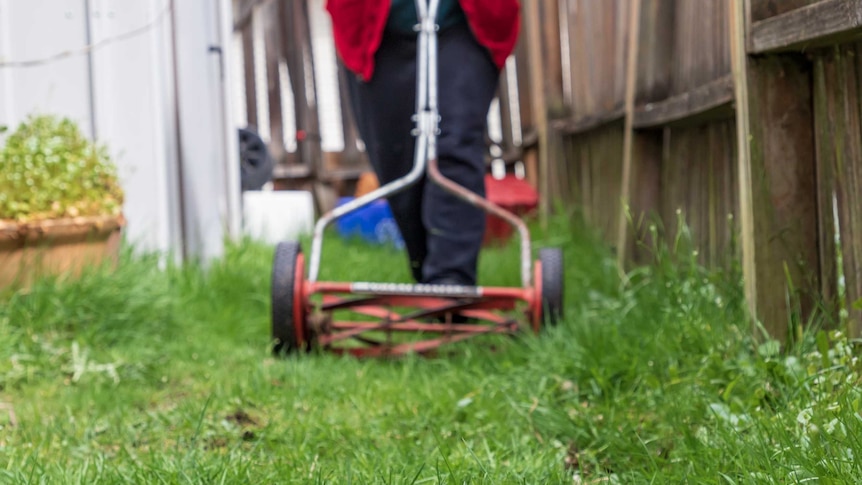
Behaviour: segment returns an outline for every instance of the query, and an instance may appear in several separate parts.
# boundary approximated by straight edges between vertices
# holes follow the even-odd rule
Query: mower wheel
[[[290,354],[305,345],[304,338],[304,314],[302,307],[301,291],[304,266],[301,248],[298,242],[280,242],[276,247],[273,264],[271,283],[271,297],[273,354]]]
[[[563,300],[564,292],[564,263],[563,254],[560,248],[543,248],[539,250],[539,260],[541,264],[541,278],[542,316],[543,324],[548,325],[556,325],[562,318],[564,310]]]

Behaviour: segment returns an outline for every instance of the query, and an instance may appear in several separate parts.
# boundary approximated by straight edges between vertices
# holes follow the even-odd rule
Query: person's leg
[[[407,174],[413,167],[415,140],[411,132],[414,124],[411,118],[415,111],[416,67],[416,43],[414,37],[386,34],[375,58],[376,64],[374,74],[369,82],[362,82],[354,78],[350,80],[350,95],[358,127],[372,166],[382,185]],[[426,253],[426,232],[422,220],[423,180],[413,186],[389,198],[389,203],[405,243],[409,258],[412,275],[418,281],[422,281],[422,268]]]
[[[496,91],[499,73],[486,50],[476,41],[467,26],[450,28],[440,33],[438,61],[438,95],[441,120],[437,149],[440,169],[443,175],[472,191],[484,197],[485,153],[484,132],[489,108]],[[478,257],[484,234],[486,214],[482,210],[449,194],[429,179],[425,184],[422,214],[428,234],[427,241],[427,253],[423,269],[423,282],[475,285]]]

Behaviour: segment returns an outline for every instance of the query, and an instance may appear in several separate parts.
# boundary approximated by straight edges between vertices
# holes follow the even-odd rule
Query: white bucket
[[[297,240],[300,236],[312,233],[314,221],[314,207],[311,193],[307,191],[245,191],[243,195],[243,219],[244,233],[254,239],[271,244],[286,240]]]

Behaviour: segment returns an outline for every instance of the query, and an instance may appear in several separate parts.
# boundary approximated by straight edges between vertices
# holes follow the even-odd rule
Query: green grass
[[[536,245],[562,245],[566,258],[567,321],[541,335],[457,345],[442,357],[363,361],[315,353],[278,361],[268,355],[270,248],[246,242],[230,247],[224,259],[207,267],[161,268],[158,258],[125,254],[117,271],[93,271],[74,283],[40,282],[29,291],[0,296],[0,482],[91,483],[799,483],[816,476],[826,483],[854,483],[861,477],[860,367],[850,341],[836,333],[811,331],[800,344],[780,352],[774,342],[756,345],[744,317],[737,273],[710,273],[691,263],[691,258],[659,251],[657,266],[632,271],[628,285],[621,283],[611,254],[579,223],[560,218],[546,234],[536,234]],[[389,250],[329,240],[324,255],[324,279],[407,280],[404,257]],[[517,284],[517,247],[486,251],[480,268],[483,281],[495,284]]]

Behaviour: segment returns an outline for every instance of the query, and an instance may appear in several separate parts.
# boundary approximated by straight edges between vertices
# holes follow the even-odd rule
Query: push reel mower
[[[298,242],[281,242],[276,247],[272,272],[272,337],[276,354],[305,351],[315,347],[336,353],[371,357],[396,356],[410,353],[427,354],[444,345],[487,334],[513,335],[526,330],[539,331],[544,324],[556,324],[563,312],[563,256],[559,248],[544,248],[539,251],[537,260],[533,261],[529,231],[524,221],[514,214],[444,177],[438,168],[436,148],[439,118],[437,103],[437,59],[436,14],[439,0],[416,0],[420,22],[418,26],[416,142],[414,166],[408,174],[327,213],[316,222],[308,263]],[[453,195],[506,221],[516,229],[520,240],[521,287],[503,287],[323,281],[318,280],[325,227],[340,217],[382,198],[395,194],[420,180],[423,174]]]

